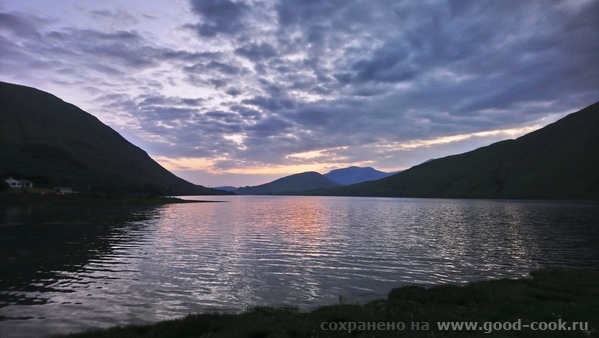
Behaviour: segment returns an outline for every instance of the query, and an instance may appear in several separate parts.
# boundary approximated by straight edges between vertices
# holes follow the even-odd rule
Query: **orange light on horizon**
[[[356,165],[360,166],[367,165],[373,161],[369,161],[356,163],[330,162],[323,162],[303,164],[275,165],[260,167],[256,166],[243,168],[219,169],[215,169],[215,164],[220,159],[196,158],[186,157],[174,158],[163,156],[157,156],[153,158],[161,165],[168,170],[202,170],[214,174],[231,174],[254,175],[288,175],[311,171],[325,173],[333,169]]]
[[[176,158],[164,156],[156,156],[152,158],[162,166],[168,170],[208,170],[213,167],[217,159],[216,159],[185,157]]]
[[[437,145],[447,144],[466,140],[475,137],[504,136],[513,138],[521,136],[525,134],[541,128],[541,124],[527,127],[504,129],[487,131],[465,134],[438,137],[430,139],[420,139],[404,142],[394,142],[386,144],[378,145],[379,148],[388,148],[400,150],[409,150]]]
[[[331,170],[351,166],[370,166],[375,162],[371,160],[359,162],[349,162],[345,156],[336,155],[335,151],[344,151],[350,148],[346,146],[288,154],[284,157],[293,162],[303,160],[310,163],[300,163],[257,166],[251,166],[240,168],[216,169],[217,161],[228,159],[226,157],[214,158],[176,157],[158,156],[153,158],[168,170],[201,170],[213,174],[266,175],[289,175],[311,171],[315,171],[323,174]],[[459,142],[475,138],[504,136],[514,138],[538,129],[542,127],[541,124],[518,128],[502,129],[472,133],[438,137],[429,139],[419,139],[403,142],[397,141],[386,143],[382,142],[356,147],[355,152],[406,151]],[[378,168],[388,172],[402,170],[407,168]],[[242,138],[230,136],[231,141],[241,144]]]
[[[341,146],[343,147],[338,147],[316,150],[308,151],[290,154],[285,156],[285,158],[300,159],[313,159],[321,157],[324,158],[331,159],[331,154],[334,154],[335,151],[341,150],[345,150],[349,148],[348,146]],[[342,160],[346,157],[337,157],[333,156],[332,160]]]

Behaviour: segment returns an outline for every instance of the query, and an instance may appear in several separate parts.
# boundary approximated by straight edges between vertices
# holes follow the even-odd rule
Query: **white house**
[[[11,177],[8,177],[10,178],[5,180],[5,181],[9,186],[11,188],[31,188],[33,187],[33,183],[27,180],[18,180]]]

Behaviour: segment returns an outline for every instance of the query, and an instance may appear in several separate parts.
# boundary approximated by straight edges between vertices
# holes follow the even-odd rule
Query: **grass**
[[[271,337],[503,337],[599,337],[599,271],[567,269],[541,269],[531,274],[533,278],[514,280],[506,279],[476,282],[464,286],[444,285],[427,288],[408,286],[392,290],[386,299],[375,300],[362,305],[354,304],[341,299],[339,304],[321,307],[309,312],[301,312],[294,308],[252,307],[240,314],[224,313],[193,314],[179,319],[160,322],[153,325],[118,327],[97,331],[69,335],[70,338],[139,337],[244,337],[252,338]],[[519,319],[523,325],[538,322],[586,322],[588,330],[554,331],[537,331],[524,327],[520,330],[498,330],[487,333],[483,331],[453,330],[440,331],[437,327],[437,322],[491,322],[517,322]],[[349,333],[345,330],[326,330],[329,325],[341,326],[354,321],[357,327],[364,322],[403,322],[406,326],[404,330],[372,330],[367,326]],[[428,322],[429,330],[412,330],[412,323],[418,323],[421,328]]]
[[[33,188],[13,188],[0,191],[0,196],[6,195],[10,195],[14,196],[16,195],[31,194],[53,194],[54,190],[50,188],[43,188],[35,187]]]

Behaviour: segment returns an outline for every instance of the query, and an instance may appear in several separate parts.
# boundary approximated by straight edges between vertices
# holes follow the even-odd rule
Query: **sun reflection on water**
[[[598,231],[593,226],[599,219],[597,206],[535,202],[323,197],[222,196],[212,199],[228,201],[223,203],[174,204],[159,207],[124,210],[75,210],[69,215],[63,211],[42,210],[26,216],[12,210],[0,217],[0,245],[3,274],[0,279],[0,325],[0,335],[15,330],[35,335],[40,332],[55,333],[116,325],[139,324],[205,311],[241,311],[253,305],[288,305],[307,308],[336,302],[340,296],[364,299],[384,296],[394,287],[409,284],[463,283],[468,281],[501,277],[520,277],[543,265],[573,265],[599,268]]]

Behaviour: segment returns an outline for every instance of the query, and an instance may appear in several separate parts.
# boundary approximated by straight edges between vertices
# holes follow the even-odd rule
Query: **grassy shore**
[[[267,337],[520,337],[599,337],[599,271],[570,269],[542,269],[531,273],[532,278],[514,280],[506,279],[470,283],[465,286],[445,285],[426,288],[411,286],[393,289],[386,299],[375,300],[362,305],[344,303],[321,307],[309,312],[301,312],[291,308],[254,307],[240,314],[220,313],[193,314],[180,319],[161,322],[153,325],[120,327],[98,331],[69,335],[70,338],[139,337],[246,337],[250,338]],[[440,330],[437,322],[476,322],[480,325],[513,325],[519,321],[522,326],[519,330],[489,330],[493,326],[477,330],[456,329]],[[576,322],[583,322],[583,330],[534,330],[525,326],[536,322],[542,329],[546,325],[569,328]],[[378,324],[387,329],[387,325],[398,328],[404,323],[405,329],[379,330]],[[353,325],[352,333],[347,331]]]

